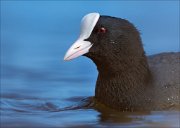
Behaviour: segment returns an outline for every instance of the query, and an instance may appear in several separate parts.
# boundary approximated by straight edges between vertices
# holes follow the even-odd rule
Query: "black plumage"
[[[97,13],[90,13],[83,18],[82,23],[82,28],[81,32],[80,37],[70,48],[66,54],[64,59],[69,60],[77,57],[81,55],[87,56],[89,58],[96,64],[98,71],[98,77],[96,82],[95,97],[95,101],[96,101],[116,110],[123,111],[156,110],[179,109],[180,95],[180,53],[162,53],[157,55],[153,55],[148,57],[145,54],[139,32],[133,24],[128,21],[124,19],[114,17],[106,16],[101,16]]]
[[[179,104],[179,84],[180,86],[179,77],[179,53],[166,53],[158,55],[152,56],[149,59],[149,63],[148,61],[143,48],[141,39],[138,30],[131,23],[126,20],[118,18],[106,16],[101,16],[98,21],[91,34],[87,41],[90,41],[93,45],[85,56],[90,57],[96,65],[99,73],[96,84],[95,97],[98,101],[112,108],[119,110],[127,111],[136,110],[161,110],[169,108],[173,108]],[[107,32],[99,32],[100,28],[105,28]],[[163,63],[161,59],[163,55],[164,59]]]

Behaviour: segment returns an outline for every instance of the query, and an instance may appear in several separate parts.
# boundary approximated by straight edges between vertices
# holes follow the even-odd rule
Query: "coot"
[[[179,107],[180,79],[180,67],[179,63],[180,57],[180,52],[174,53],[163,53],[146,57],[142,44],[141,38],[139,33],[132,23],[124,19],[114,17],[106,16],[100,16],[99,13],[90,13],[85,16],[82,20],[81,25],[81,30],[80,35],[77,41],[70,47],[65,56],[63,60],[70,60],[79,56],[83,55],[91,59],[96,65],[99,73],[96,84],[95,95],[95,99],[106,106],[120,111],[159,110],[175,109]]]

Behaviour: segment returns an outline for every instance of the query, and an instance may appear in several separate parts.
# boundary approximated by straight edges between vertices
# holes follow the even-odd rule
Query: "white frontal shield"
[[[64,60],[70,60],[80,56],[84,54],[89,52],[89,50],[92,46],[92,43],[88,41],[85,41],[85,39],[89,38],[98,20],[100,16],[99,13],[90,13],[83,17],[83,18],[81,22],[81,28],[80,35],[78,39],[68,50],[65,55]]]

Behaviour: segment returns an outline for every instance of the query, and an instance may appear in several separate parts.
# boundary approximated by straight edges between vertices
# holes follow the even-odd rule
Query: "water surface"
[[[94,91],[95,77],[90,76],[95,74],[76,73],[75,71],[66,71],[69,70],[65,68],[60,70],[59,72],[53,71],[38,70],[34,69],[29,69],[17,67],[10,65],[8,66],[2,65],[1,94],[1,126],[4,127],[86,127],[106,127],[111,126],[124,128],[125,127],[179,127],[179,112],[175,111],[162,111],[140,112],[118,112],[106,109],[99,110],[95,109],[81,109],[69,110],[61,111],[63,108],[79,104],[79,101],[87,97],[94,95]]]

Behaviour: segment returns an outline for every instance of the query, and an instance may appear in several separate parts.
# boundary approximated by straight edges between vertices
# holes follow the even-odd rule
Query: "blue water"
[[[78,104],[81,100],[89,96],[94,96],[94,89],[96,73],[93,73],[85,71],[81,71],[75,70],[75,67],[81,66],[83,65],[74,65],[74,67],[72,63],[71,69],[65,66],[62,68],[48,66],[51,71],[46,69],[22,68],[15,66],[10,65],[6,66],[2,65],[1,94],[1,126],[4,127],[67,127],[106,127],[110,126],[119,127],[166,127],[179,127],[179,112],[175,111],[163,111],[141,112],[114,112],[107,110],[85,109],[58,111],[61,109],[69,106]],[[53,71],[54,67],[58,69],[58,71],[54,70]],[[90,67],[82,66],[86,69]]]
[[[105,2],[101,1],[98,5],[96,2],[67,2],[63,1],[45,2],[23,2],[3,1],[1,4],[1,90],[1,104],[0,108],[1,116],[1,128],[10,127],[39,127],[104,127],[144,127],[176,127],[180,126],[179,117],[180,112],[174,111],[129,112],[117,112],[104,109],[100,110],[94,109],[82,109],[68,110],[60,111],[64,108],[76,105],[80,103],[82,99],[89,97],[94,95],[95,84],[97,76],[97,71],[95,66],[92,61],[84,57],[81,57],[69,62],[64,62],[63,58],[66,51],[73,42],[78,36],[80,20],[87,13],[97,11],[103,14],[126,18],[135,24],[141,31],[145,49],[148,55],[165,51],[178,51],[179,41],[178,2],[148,2]]]
[[[1,93],[1,126],[4,127],[66,127],[106,127],[110,126],[119,127],[166,127],[179,127],[179,112],[173,111],[163,111],[141,112],[114,112],[106,110],[85,109],[71,110],[59,111],[59,109],[73,105],[79,104],[77,103],[86,97],[94,95],[95,74],[91,73],[75,71],[73,67],[70,69],[65,67],[58,71],[54,70],[54,71],[39,70],[31,68],[23,68],[15,67],[8,65],[10,66],[2,66]],[[57,67],[52,67],[53,69]],[[90,75],[94,75],[93,77]]]

